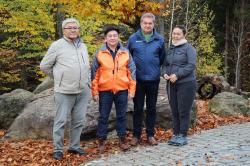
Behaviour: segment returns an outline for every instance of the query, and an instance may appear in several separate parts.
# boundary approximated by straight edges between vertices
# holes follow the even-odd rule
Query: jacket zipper
[[[63,77],[64,73],[62,73],[61,78],[59,84],[59,88],[61,85],[61,84]]]
[[[115,60],[113,59],[114,66],[113,71],[113,76],[115,73]],[[113,58],[113,57],[112,56],[112,58]]]
[[[175,52],[175,48],[173,48],[173,51],[171,55],[171,64],[170,73],[168,74],[172,74],[173,61]]]
[[[80,91],[81,78],[82,77],[81,68],[79,57],[78,51],[76,46],[73,44],[76,50],[76,53],[78,61],[79,68],[80,72],[79,85],[79,89]]]

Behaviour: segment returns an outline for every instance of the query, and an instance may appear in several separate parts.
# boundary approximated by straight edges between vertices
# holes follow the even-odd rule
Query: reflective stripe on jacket
[[[116,93],[121,90],[128,90],[130,95],[134,96],[135,90],[136,81],[135,74],[136,69],[132,58],[128,50],[125,48],[121,46],[116,55],[114,59],[106,46],[106,45],[107,44],[103,45],[101,49],[97,51],[94,57],[92,66],[91,70],[92,90],[92,95],[95,96],[99,94],[99,91],[111,91],[114,93]]]

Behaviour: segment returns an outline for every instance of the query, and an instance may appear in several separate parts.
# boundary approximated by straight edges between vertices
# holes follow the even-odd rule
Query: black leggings
[[[170,105],[172,111],[173,125],[174,135],[181,134],[187,135],[188,127],[189,129],[190,118],[190,114],[194,100],[196,91],[196,80],[182,83],[173,84],[168,82],[167,87],[168,96]]]

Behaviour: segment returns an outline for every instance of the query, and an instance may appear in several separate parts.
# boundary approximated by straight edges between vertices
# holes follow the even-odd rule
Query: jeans
[[[154,130],[156,118],[156,105],[158,93],[159,83],[160,80],[150,81],[143,81],[137,80],[136,89],[134,100],[134,104],[133,121],[133,129],[134,137],[140,138],[142,129],[142,122],[144,110],[144,101],[146,96],[146,118],[145,122],[146,126],[146,132],[148,137],[150,137],[154,136]]]
[[[110,91],[103,91],[99,92],[99,111],[100,115],[98,120],[98,124],[97,135],[99,139],[103,139],[103,140],[107,139],[108,121],[112,106],[113,102],[114,102],[116,110],[116,128],[117,134],[119,138],[125,137],[126,133],[127,121],[126,115],[128,104],[128,90],[123,90],[121,91],[120,91],[115,94]]]
[[[194,100],[195,96],[196,88],[196,81],[188,81],[190,82],[186,82],[175,84],[173,84],[168,82],[167,87],[169,101],[172,112],[173,123],[173,127],[174,135],[182,134],[186,137],[188,129],[189,128],[190,118],[190,114]]]

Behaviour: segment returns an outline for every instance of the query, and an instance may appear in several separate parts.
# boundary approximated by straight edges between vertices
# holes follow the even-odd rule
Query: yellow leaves
[[[71,3],[71,5],[69,5],[67,10],[68,12],[73,14],[74,15],[80,15],[86,17],[95,15],[101,12],[101,7],[98,3],[94,3],[90,1],[83,1],[85,2],[80,2],[73,4],[75,3]]]
[[[48,6],[39,1],[23,1],[20,3],[21,0],[16,0],[6,4],[3,8],[9,13],[9,17],[4,21],[2,26],[3,32],[9,33],[8,38],[1,43],[3,47],[20,50],[25,50],[34,51],[42,50],[48,47],[48,41],[53,39],[45,36],[51,36],[55,32],[53,19],[53,15],[50,14]]]
[[[203,8],[203,12],[199,19],[197,20],[197,24],[195,29],[190,29],[188,32],[188,37],[189,41],[193,44],[197,51],[197,57],[196,74],[199,76],[210,74],[220,74],[221,70],[222,60],[222,55],[214,53],[216,42],[215,37],[212,31],[211,25],[213,20],[213,13],[209,11],[208,7],[205,5]]]
[[[107,10],[107,14],[112,15],[118,18],[118,19],[127,20],[132,20],[130,21],[134,20],[134,19],[136,15],[132,14],[136,7],[136,1],[134,0],[123,0],[118,2],[117,0],[113,0],[109,2],[110,10]]]
[[[0,74],[0,80],[2,83],[5,82],[14,83],[20,81],[20,75],[13,72],[6,73],[1,71]]]
[[[38,66],[35,70],[36,71],[36,75],[37,75],[39,79],[38,79],[41,83],[43,81],[46,76],[44,73],[45,72],[42,72],[39,68],[38,70]]]
[[[55,40],[55,27],[56,21],[62,21],[60,20],[55,20],[55,15],[57,11],[64,13],[66,18],[71,17],[75,17],[80,21],[81,27],[81,36],[87,44],[90,56],[103,41],[103,37],[100,34],[104,25],[109,24],[115,24],[123,27],[127,35],[130,30],[128,25],[132,26],[137,18],[141,16],[145,12],[159,13],[159,9],[165,5],[166,7],[166,3],[160,4],[156,2],[145,0],[109,0],[105,1],[101,0],[31,0],[28,1],[24,0],[1,0],[4,2],[0,4],[0,22],[1,26],[0,33],[4,36],[1,45],[4,49],[9,49],[18,50],[20,55],[18,55],[20,65],[16,65],[8,64],[10,62],[5,62],[1,63],[10,65],[10,68],[6,67],[3,69],[4,73],[0,79],[5,81],[7,80],[12,82],[16,81],[18,82],[21,76],[16,74],[17,67],[19,70],[21,66],[30,65],[33,73],[36,64],[32,64],[28,59],[32,59],[32,62],[39,63],[35,57],[39,56],[39,53],[46,51],[51,43]],[[9,70],[15,70],[16,73],[10,73],[14,76],[11,80]],[[0,58],[0,62],[1,62],[9,59],[5,58]],[[38,69],[35,74],[41,76]],[[28,77],[34,77],[30,73]],[[5,84],[1,89],[5,88]]]
[[[197,63],[196,68],[197,69],[196,72],[197,76],[203,76],[209,74],[220,74],[221,59],[219,55],[213,54],[211,54],[210,58],[208,55],[207,57],[201,56],[198,55]]]
[[[22,14],[20,11],[19,15],[15,15],[13,12],[12,17],[12,18],[5,21],[5,24],[10,26],[8,27],[10,28],[6,28],[5,31],[6,32],[16,32],[25,31],[28,26],[27,19],[26,19],[22,17],[19,16]]]
[[[98,2],[99,1],[93,0],[83,0],[85,1],[73,0],[70,1],[66,0],[44,0],[42,1],[47,1],[47,3],[50,3],[54,5],[57,4],[62,4],[63,6],[63,10],[71,16],[84,16],[86,17],[95,15],[100,13],[102,8]]]
[[[123,11],[127,11],[125,10],[130,11],[131,11],[135,8],[136,4],[136,1],[134,0],[112,0],[109,2],[109,6],[110,5],[112,10]]]
[[[108,6],[105,10],[105,11],[108,15],[112,16],[121,21],[126,23],[134,21],[136,17],[140,17],[144,12],[151,12],[156,14],[159,13],[161,6],[161,4],[160,3],[145,1],[147,0],[111,0],[108,5]]]

